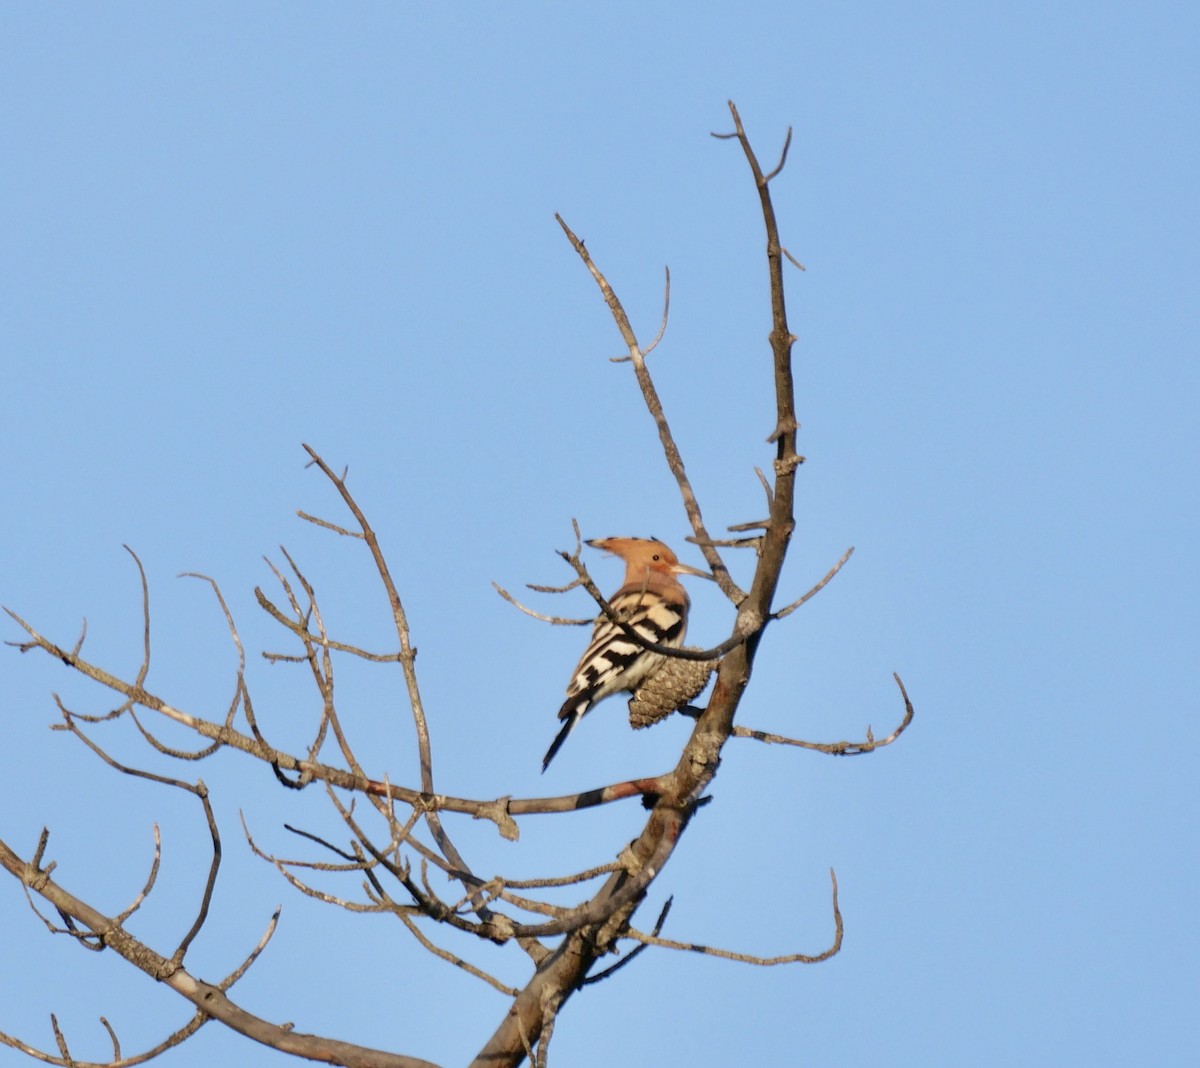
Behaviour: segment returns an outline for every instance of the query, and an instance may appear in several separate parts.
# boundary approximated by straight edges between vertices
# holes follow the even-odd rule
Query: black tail
[[[558,715],[563,719],[563,724],[544,757],[542,767],[543,774],[550,763],[590,705],[590,701],[577,699],[573,707],[569,700]]]

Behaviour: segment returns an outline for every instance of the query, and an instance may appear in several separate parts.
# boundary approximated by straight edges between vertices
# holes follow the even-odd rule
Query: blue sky
[[[141,597],[124,542],[140,553],[151,583],[156,645],[149,685],[183,706],[221,716],[236,663],[211,593],[183,570],[217,578],[243,631],[259,716],[299,746],[318,710],[296,673],[256,660],[284,643],[252,598],[283,543],[317,584],[331,628],[375,648],[386,642],[386,613],[360,553],[295,518],[296,508],[340,519],[336,500],[299,448],[307,441],[350,477],[390,556],[414,629],[441,790],[483,797],[563,792],[667,768],[685,735],[682,722],[632,735],[617,701],[588,717],[543,779],[538,769],[582,635],[519,617],[489,586],[564,582],[572,516],[589,536],[656,534],[698,564],[679,503],[603,303],[551,217],[561,211],[605,270],[645,339],[658,328],[663,266],[672,268],[672,321],[651,365],[711,528],[758,518],[772,416],[761,222],[741,152],[708,133],[728,129],[731,97],[764,159],[795,129],[789,167],[772,187],[786,245],[809,269],[789,274],[801,432],[796,535],[782,596],[801,594],[851,544],[858,551],[834,584],[765,638],[741,722],[819,741],[889,730],[901,710],[889,673],[900,671],[918,708],[913,728],[893,749],[848,761],[739,742],[649,904],[676,895],[667,935],[763,954],[822,950],[829,940],[828,868],[837,868],[847,929],[843,953],[827,965],[762,970],[658,950],[573,1000],[557,1026],[552,1064],[829,1065],[1189,1064],[1197,1045],[1197,539],[1199,17],[1193,5],[1112,3],[644,5],[133,4],[9,7],[0,33],[3,163],[0,601],[65,643],[87,616],[89,655],[120,673],[138,669]],[[298,896],[245,847],[238,812],[266,847],[295,853],[283,821],[335,833],[323,799],[283,792],[258,765],[231,753],[181,772],[212,787],[227,857],[211,920],[188,961],[206,979],[231,970],[283,902],[277,939],[237,990],[251,1012],[452,1065],[464,1063],[498,1022],[505,1000],[419,949],[396,923],[347,916]],[[0,793],[0,836],[28,854],[47,824],[59,880],[100,907],[118,911],[142,886],[156,820],[165,836],[162,883],[133,930],[164,949],[187,930],[206,868],[203,825],[185,800],[115,775],[50,724],[53,691],[84,711],[112,706],[51,660],[0,655],[7,758]],[[0,1028],[52,1048],[47,1013],[56,1011],[79,1058],[104,1059],[103,1013],[132,1053],[187,1017],[184,1005],[121,962],[48,937],[11,881],[0,889],[9,959]],[[527,819],[517,846],[470,822],[453,829],[478,870],[526,877],[607,860],[637,831],[641,809],[614,806],[570,819]],[[343,716],[377,774],[415,781],[415,756],[398,678],[345,667]],[[285,1058],[208,1027],[164,1065],[282,1065]],[[729,610],[713,589],[694,590],[692,638],[714,643],[728,632]],[[478,962],[517,983],[525,958],[489,950]],[[104,736],[123,757],[142,755],[129,727]],[[602,585],[617,585],[617,564],[593,561]],[[543,609],[587,614],[583,597]]]

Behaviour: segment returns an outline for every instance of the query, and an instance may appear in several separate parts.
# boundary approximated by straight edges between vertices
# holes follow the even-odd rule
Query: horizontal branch
[[[594,624],[594,618],[576,618],[552,616],[538,612],[519,602],[512,594],[495,582],[492,582],[493,587],[502,598],[525,614],[541,621],[556,625],[584,626]],[[540,588],[530,586],[540,592],[552,592],[557,593],[566,591],[561,589]],[[580,584],[578,580],[570,584],[570,588],[574,588]]]
[[[175,707],[150,692],[123,681],[46,638],[14,612],[4,609],[33,639],[26,643],[9,643],[26,652],[37,648],[101,685],[205,737],[286,771],[299,774],[307,781],[321,781],[338,788],[400,802],[424,811],[447,811],[494,821],[506,837],[516,838],[513,816],[575,811],[631,798],[661,793],[662,783],[655,777],[627,780],[570,794],[551,797],[519,799],[503,797],[485,801],[417,790],[393,783],[367,778],[318,761],[304,759],[273,747],[230,726],[213,722]]]
[[[869,725],[866,730],[866,740],[862,742],[841,741],[830,743],[820,743],[805,741],[741,726],[734,726],[733,733],[734,737],[747,738],[769,744],[781,744],[840,756],[861,755],[889,745],[896,741],[912,722],[914,715],[914,709],[899,674],[893,673],[893,677],[900,690],[905,706],[905,714],[900,724],[885,738],[876,740]]]
[[[829,948],[816,955],[797,953],[765,957],[722,949],[705,945],[662,938],[657,933],[647,934],[630,927],[626,936],[645,945],[692,952],[759,966],[772,966],[791,963],[819,963],[829,959],[840,951],[843,939],[844,927],[838,899],[838,887],[835,873],[831,868],[832,898],[835,927],[835,937]]]

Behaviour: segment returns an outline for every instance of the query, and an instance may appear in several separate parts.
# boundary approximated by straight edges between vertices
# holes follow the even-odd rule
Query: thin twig
[[[851,557],[855,550],[851,545],[837,562],[820,581],[801,597],[784,608],[772,613],[771,619],[779,620],[790,614],[822,590],[836,575]]]
[[[399,917],[409,931],[426,950],[488,984],[501,993],[514,998],[521,992],[518,988],[509,986],[470,962],[433,943],[420,929],[415,920],[410,916],[400,913]]]
[[[300,510],[296,514],[302,519],[313,524],[332,531],[342,536],[363,540],[364,536],[361,532],[353,531]]]
[[[665,267],[665,285],[663,314],[659,331],[651,342],[642,352],[643,357],[648,355],[657,347],[665,333],[668,322],[670,302],[671,279],[669,267]],[[610,362],[617,363],[631,362],[632,357],[628,356],[610,358]]]
[[[768,183],[780,173],[785,166],[792,139],[793,131],[791,126],[789,126],[787,132],[784,145],[778,163],[774,169],[764,177],[763,181]]]
[[[759,966],[772,966],[791,963],[819,963],[829,959],[840,951],[844,930],[838,899],[838,886],[835,872],[831,868],[832,902],[835,924],[835,935],[831,946],[817,955],[797,953],[766,957],[721,949],[700,944],[664,939],[654,934],[648,934],[629,927],[626,936],[644,944],[697,953]]]
[[[892,674],[899,688],[905,705],[905,714],[900,724],[885,738],[876,740],[869,725],[866,729],[866,739],[861,742],[842,741],[830,743],[817,743],[801,740],[740,726],[734,727],[733,736],[746,738],[769,744],[781,744],[839,756],[849,756],[866,754],[889,745],[896,741],[912,722],[914,715],[913,705],[898,674]]]
[[[506,879],[504,884],[508,887],[520,889],[531,889],[557,887],[575,884],[593,879],[620,869],[622,865],[616,862],[611,862],[566,876],[537,878],[524,880]]]
[[[565,625],[578,626],[589,625],[595,622],[594,618],[579,619],[546,615],[538,612],[526,606],[517,600],[505,589],[493,581],[492,586],[502,598],[524,613],[538,620],[555,625]],[[565,590],[542,588],[530,586],[530,588],[544,592],[565,592]],[[569,585],[567,589],[577,587],[580,583],[578,579]]]
[[[582,985],[590,985],[604,980],[622,968],[626,966],[647,948],[647,943],[641,943],[614,964],[600,972],[590,975],[584,980]],[[651,937],[658,937],[661,931],[673,903],[673,897],[668,897],[659,914],[651,933]]]
[[[122,924],[139,909],[152,890],[156,882],[161,860],[161,834],[159,826],[156,822],[153,826],[154,853],[151,867],[142,889],[128,906],[114,917],[117,923]]]

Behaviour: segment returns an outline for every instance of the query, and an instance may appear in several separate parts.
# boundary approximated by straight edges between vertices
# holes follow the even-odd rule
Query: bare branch
[[[205,783],[200,779],[196,785],[196,795],[201,802],[210,834],[212,853],[209,870],[197,915],[191,927],[179,944],[172,956],[172,960],[181,964],[190,945],[202,928],[207,919],[218,876],[222,854],[220,835]],[[187,784],[181,784],[185,789]]]
[[[87,634],[87,620],[85,616],[83,620],[80,635],[72,651],[72,655],[78,656],[81,651],[83,645]]]
[[[69,1051],[68,1045],[59,1027],[56,1015],[52,1013],[50,1017],[51,1024],[56,1043],[64,1063],[74,1066],[78,1063],[72,1057]]]
[[[656,425],[668,465],[677,482],[686,512],[696,536],[705,540],[709,538],[696,497],[686,473],[681,455],[672,435],[654,384],[645,363],[644,356],[622,305],[606,279],[594,263],[585,246],[557,212],[555,218],[598,285],[629,351],[637,380],[647,407]],[[722,559],[712,545],[701,545],[702,551],[722,591],[737,605],[746,595],[733,581]]]
[[[564,1000],[564,994],[548,988],[543,991],[542,999],[542,1025],[537,1048],[537,1054],[534,1064],[535,1068],[547,1068],[549,1044],[552,1038],[558,1011]]]
[[[770,519],[764,519],[735,524],[728,525],[726,529],[731,532],[736,533],[754,530],[764,530],[769,528],[770,524]]]
[[[772,487],[760,467],[756,466],[754,470],[765,493],[768,513],[773,515],[774,509],[774,492]]]
[[[550,877],[523,880],[505,879],[505,886],[521,889],[549,888],[575,884],[593,879],[618,870],[623,870],[623,865],[615,862],[611,862],[566,876]]]
[[[565,593],[582,585],[579,577],[567,584],[562,586],[539,585],[530,583],[526,584],[527,588],[537,592],[557,594]],[[575,547],[569,558],[577,561],[581,559],[583,544],[581,530],[577,519],[572,516],[571,525],[575,540]],[[564,555],[560,549],[559,556]]]
[[[136,699],[140,705],[196,732],[268,763],[277,768],[302,775],[306,781],[319,780],[333,786],[378,797],[390,796],[406,804],[418,806],[424,811],[458,812],[490,820],[506,833],[512,830],[507,817],[573,811],[637,797],[659,796],[664,790],[664,780],[656,777],[626,780],[569,794],[543,798],[505,798],[480,800],[426,792],[373,780],[315,761],[305,760],[269,746],[259,734],[256,738],[181,710],[146,691],[139,692],[102,669],[67,652],[44,637],[11,610],[4,609],[33,639],[27,648],[39,648],[58,659],[66,659],[73,669],[114,691]],[[713,659],[747,640],[737,636],[708,651],[683,654],[682,659]],[[244,697],[243,702],[252,720],[252,709]]]
[[[401,913],[399,917],[409,931],[426,950],[488,984],[498,991],[511,997],[516,997],[521,991],[517,988],[509,986],[466,960],[434,944],[420,929],[418,925],[411,917]]]
[[[240,980],[257,960],[265,950],[277,929],[281,910],[277,907],[270,918],[262,936],[254,948],[236,969],[217,984],[220,989],[228,990]]]
[[[784,144],[779,161],[775,168],[768,174],[764,177],[763,181],[768,183],[782,171],[785,165],[789,149],[791,144],[793,131],[789,125]]]
[[[580,626],[589,625],[595,622],[594,618],[585,618],[579,619],[546,615],[538,612],[524,605],[518,601],[506,590],[493,581],[492,586],[502,598],[524,613],[541,621],[556,625],[565,625]],[[530,588],[543,592],[550,592],[559,593],[581,585],[578,579],[562,589],[554,589],[542,587],[530,586]]]
[[[833,755],[844,756],[861,755],[889,745],[896,741],[911,723],[914,716],[914,709],[899,675],[892,673],[899,688],[905,705],[905,714],[900,724],[885,738],[876,741],[869,725],[866,730],[866,740],[862,742],[841,741],[830,743],[817,743],[800,740],[739,726],[735,727],[733,733],[735,737],[747,738],[770,744],[779,744],[803,748]]]
[[[274,605],[260,588],[256,587],[254,591],[259,605],[275,620],[302,640],[314,641],[317,639],[307,630],[305,621],[297,622],[289,619]],[[370,652],[359,647],[326,638],[324,643],[332,650],[347,653],[371,662],[390,663],[399,663],[401,654],[396,653],[380,654]],[[282,660],[290,658],[273,654],[263,653],[264,658],[271,660]]]
[[[392,610],[394,627],[400,644],[400,661],[406,684],[417,739],[422,792],[433,794],[431,747],[427,723],[415,669],[415,651],[412,646],[405,610],[374,531],[346,485],[344,478],[339,478],[310,446],[303,445],[311,459],[332,483],[359,525],[387,595]],[[461,871],[468,872],[469,868],[445,831],[436,811],[427,809],[424,814],[427,825],[444,856]],[[487,920],[485,912],[481,912],[481,919]]]
[[[310,446],[304,445],[305,450],[338,492],[358,524],[372,557],[391,606],[394,626],[401,650],[399,660],[404,673],[418,743],[422,789],[432,794],[432,766],[428,728],[415,671],[415,653],[411,645],[410,632],[405,610],[374,531],[346,485]]]
[[[125,1058],[121,1056],[120,1044],[115,1032],[105,1017],[99,1017],[99,1021],[108,1034],[114,1050],[113,1060],[101,1064],[74,1059],[66,1060],[59,1056],[54,1056],[27,1044],[7,1033],[0,1032],[0,1045],[6,1045],[19,1050],[28,1056],[44,1063],[59,1065],[63,1068],[129,1068],[149,1062],[168,1050],[180,1045],[198,1031],[210,1018],[204,1012],[196,1012],[187,1024],[171,1033],[168,1037],[153,1047],[139,1054]],[[52,1015],[52,1029],[57,1030],[57,1019]]]
[[[598,973],[589,976],[583,980],[583,985],[590,985],[604,980],[622,968],[626,966],[647,948],[647,943],[640,944],[614,964]],[[669,897],[661,909],[651,933],[651,937],[657,937],[660,933],[673,903],[673,897]]]
[[[350,530],[333,523],[307,513],[301,510],[297,510],[297,516],[306,521],[334,532],[343,536],[364,540],[364,534],[360,532]]]
[[[559,594],[567,592],[578,587],[582,584],[578,578],[562,586],[555,586],[527,583],[526,588],[542,593]]]
[[[254,844],[247,830],[247,839],[255,853],[277,865],[335,872],[360,871],[369,876],[378,862],[367,859],[358,852],[353,853],[340,849],[327,840],[315,834],[285,823],[284,828],[291,833],[315,843],[343,858],[344,864],[319,863],[292,859],[284,860],[264,853]],[[419,812],[414,810],[408,822],[395,831],[385,852],[391,854],[408,837],[419,816]],[[246,827],[244,813],[242,819],[244,831]]]
[[[138,570],[142,592],[143,606],[143,660],[138,673],[135,685],[139,687],[143,685],[148,674],[150,662],[150,619],[148,583],[143,565],[135,552],[127,545],[122,545],[133,559]]]
[[[121,1061],[121,1049],[119,1040],[113,1028],[105,1017],[100,1016],[99,1021],[108,1033],[113,1049],[113,1061]]]
[[[694,943],[663,939],[655,933],[649,935],[629,927],[626,936],[644,944],[697,953],[759,966],[772,966],[791,963],[819,963],[829,959],[840,951],[843,938],[843,920],[839,906],[836,873],[831,869],[832,901],[835,924],[835,934],[833,942],[829,948],[816,955],[797,953],[765,957],[726,950]]]
[[[657,347],[665,333],[668,321],[670,301],[670,292],[671,284],[669,267],[665,267],[664,307],[661,324],[658,332],[652,341],[643,351],[643,356],[647,356]],[[631,362],[632,357],[628,356],[611,358],[609,362],[618,363]]]
[[[555,797],[522,799],[502,798],[485,801],[431,793],[356,776],[342,769],[297,757],[271,747],[260,737],[251,737],[176,708],[149,692],[137,693],[132,687],[87,661],[75,658],[70,664],[76,671],[125,696],[135,696],[139,704],[195,731],[281,769],[302,774],[308,780],[318,780],[340,788],[379,797],[388,797],[426,810],[457,812],[491,820],[505,833],[511,830],[507,817],[573,811],[637,797],[657,796],[663,792],[663,781],[657,778],[632,779]],[[70,655],[41,635],[15,613],[4,610],[34,638],[27,647],[38,648],[59,659]]]
[[[207,1015],[237,1032],[282,1052],[328,1063],[378,1068],[437,1068],[432,1062],[295,1031],[291,1027],[272,1024],[247,1012],[230,1000],[223,989],[195,978],[177,963],[158,954],[119,925],[71,894],[41,871],[25,862],[0,840],[0,865],[19,881],[81,924],[117,954],[193,1003]]]
[[[161,835],[159,827],[156,822],[153,826],[154,851],[151,867],[146,880],[141,890],[127,908],[114,917],[116,923],[122,924],[138,910],[155,885],[161,860]]]
[[[674,848],[674,841],[668,834],[656,842],[654,852],[633,871],[613,875],[621,884],[619,888],[608,894],[602,892],[584,904],[568,910],[558,919],[539,925],[515,925],[514,933],[521,936],[538,938],[601,927],[620,909],[639,900],[658,873]],[[673,819],[660,812],[656,806],[656,815],[662,816],[667,822],[675,822],[680,831],[686,820],[681,813],[675,813]],[[625,855],[634,855],[627,849]]]
[[[773,613],[771,618],[776,620],[784,618],[805,603],[823,589],[841,569],[849,559],[855,550],[851,545],[838,561],[826,574],[820,581],[801,597],[784,608]]]
[[[154,749],[161,754],[183,761],[197,761],[205,759],[221,748],[223,743],[219,740],[197,750],[186,750],[168,746],[157,738],[142,721],[132,705],[127,709],[133,722],[145,741]],[[73,718],[85,718],[77,714],[70,713]],[[60,710],[65,712],[60,703]],[[230,714],[235,712],[235,705]]]
[[[719,547],[732,548],[752,548],[759,552],[761,548],[762,539],[760,535],[755,537],[731,539],[712,539],[711,544]],[[689,537],[689,541],[694,540]]]
[[[797,268],[802,271],[806,271],[805,265],[799,262],[790,252],[787,248],[782,248],[781,250],[784,256]]]
[[[207,916],[219,871],[222,853],[220,836],[205,783],[201,780],[194,784],[124,765],[113,758],[81,731],[68,712],[65,717],[65,727],[106,763],[121,773],[181,790],[194,796],[200,801],[209,831],[212,845],[212,857],[198,913],[191,927],[180,943],[172,957],[173,962],[181,964],[191,943],[202,928]],[[159,861],[159,831],[155,824],[155,861],[146,886],[132,906],[113,921],[120,926],[134,912],[153,885]]]
[[[323,744],[327,727],[332,729],[340,750],[352,773],[366,778],[365,773],[353,751],[341,726],[334,699],[334,671],[324,623],[314,589],[290,555],[281,547],[283,553],[308,599],[308,610],[306,615],[316,622],[317,634],[314,639],[305,641],[310,668],[316,687],[322,698],[322,716],[316,736],[309,748],[309,760],[316,760]],[[320,664],[316,655],[320,649]]]

